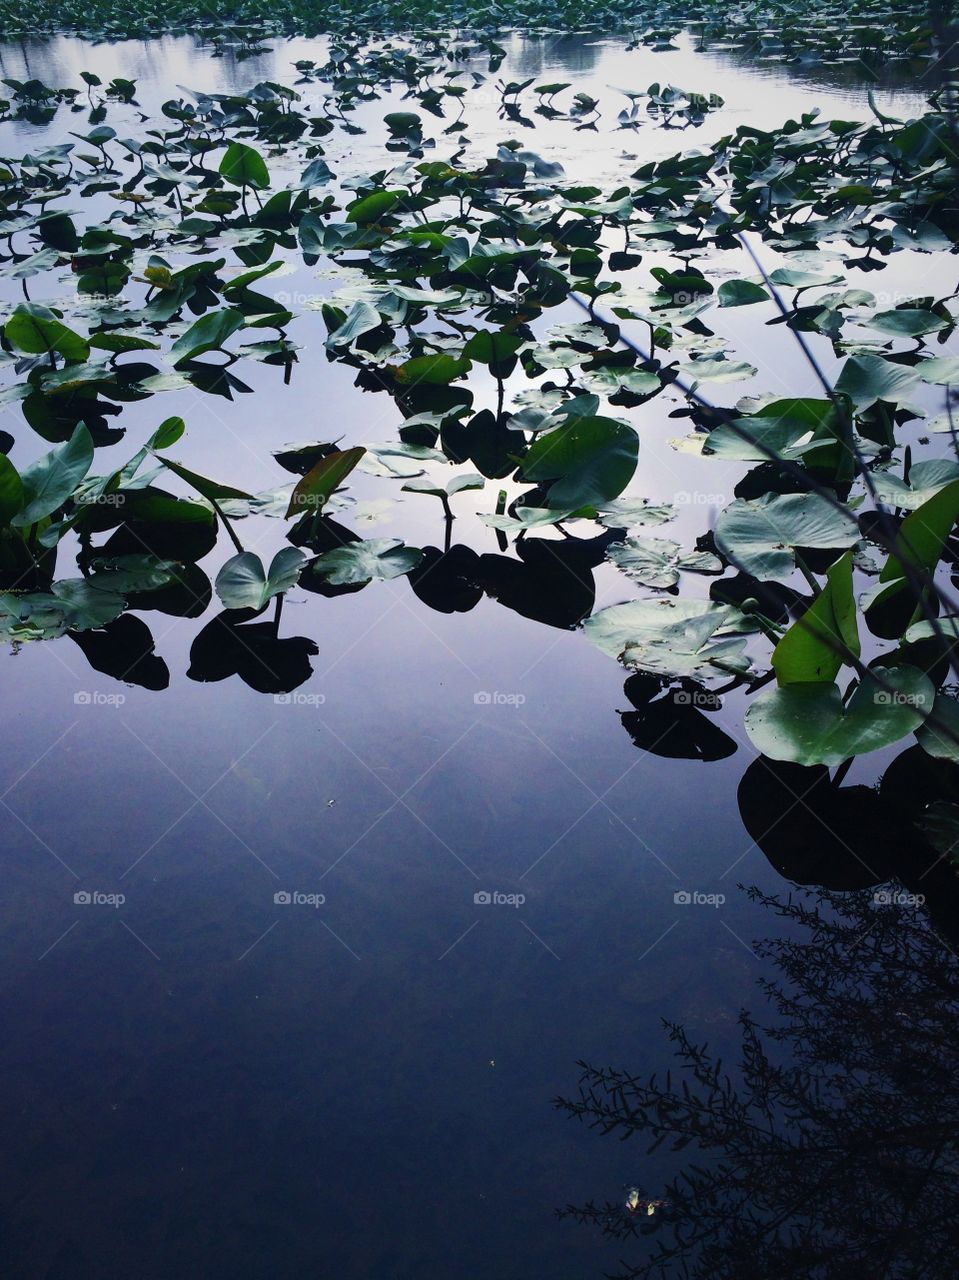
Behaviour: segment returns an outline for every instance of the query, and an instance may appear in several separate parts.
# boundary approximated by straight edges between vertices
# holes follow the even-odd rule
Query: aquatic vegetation
[[[671,49],[678,34],[689,29],[701,48],[747,53],[757,60],[775,62],[818,60],[829,63],[855,63],[868,73],[891,60],[919,66],[935,59],[936,32],[924,5],[911,2],[893,5],[881,0],[854,0],[847,5],[831,0],[813,0],[800,11],[781,0],[731,6],[712,0],[680,5],[673,0],[631,0],[625,6],[574,0],[519,0],[515,3],[478,6],[453,0],[428,5],[384,0],[358,8],[335,0],[280,0],[266,7],[261,0],[210,0],[201,13],[179,0],[163,5],[122,0],[96,0],[91,4],[31,0],[0,15],[0,35],[10,38],[24,32],[71,30],[113,39],[171,31],[203,32],[219,53],[228,48],[247,59],[284,34],[353,33],[367,28],[379,32],[419,31],[439,42],[443,30],[479,31],[492,61],[506,56],[495,37],[505,30],[623,33],[631,43],[662,51]],[[300,73],[308,77],[315,69],[305,61]]]
[[[897,253],[954,254],[959,244],[956,136],[949,103],[935,94],[921,119],[821,120],[815,111],[768,131],[741,125],[708,148],[642,164],[611,191],[569,180],[562,166],[511,139],[478,163],[464,110],[482,77],[441,61],[435,40],[342,43],[323,65],[299,63],[297,87],[262,81],[244,95],[193,92],[164,104],[162,122],[129,139],[105,122],[115,102],[132,103],[135,84],[85,74],[91,130],[0,164],[4,274],[24,295],[3,317],[4,399],[53,449],[22,472],[3,456],[3,630],[14,641],[109,629],[128,608],[168,607],[170,589],[188,582],[196,600],[221,599],[224,626],[244,625],[269,605],[293,585],[331,595],[404,574],[429,603],[426,572],[451,570],[458,591],[516,607],[494,556],[469,561],[449,543],[453,509],[493,480],[517,486],[480,514],[504,552],[512,535],[541,621],[573,628],[663,688],[721,681],[751,694],[745,730],[767,756],[809,764],[837,763],[915,732],[932,751],[957,753],[953,704],[936,690],[955,666],[954,604],[940,580],[959,513],[959,462],[914,455],[901,433],[941,408],[947,436],[959,358],[949,353],[956,296],[886,298],[848,283],[848,270],[880,272]],[[95,451],[123,439],[122,407],[183,388],[229,400],[250,390],[239,373],[252,360],[293,379],[303,349],[292,335],[318,310],[326,327],[325,358],[351,369],[361,392],[389,395],[403,419],[396,442],[309,440],[276,455],[295,483],[270,477],[257,495],[199,474],[166,454],[186,428],[169,418],[121,469],[93,475]],[[676,510],[624,493],[643,476],[637,425],[617,412],[655,403],[693,428],[672,444],[683,455],[752,465],[694,546],[633,530],[671,520]],[[347,481],[355,467],[439,500],[448,528],[443,552],[350,532]],[[818,397],[759,393],[721,405],[711,397],[766,375],[723,334],[724,315],[761,307],[765,325],[785,325],[822,385]],[[335,171],[325,138],[358,130],[348,113],[398,81],[425,112],[385,113],[386,166],[373,173]],[[568,83],[499,82],[503,120],[529,128],[520,103],[532,89],[547,115],[594,127],[603,104],[585,94],[556,107]],[[623,115],[693,123],[723,100],[652,84]],[[650,595],[593,613],[592,569],[605,562]],[[293,522],[270,566],[244,547],[238,525],[261,516]],[[558,556],[556,525],[589,574],[583,587],[560,584],[547,564]],[[329,293],[287,293],[277,284],[323,262],[334,283]],[[18,95],[50,111],[77,106],[77,92],[12,84]],[[237,552],[211,583],[198,563],[215,548],[222,528]],[[56,579],[57,547],[75,539],[81,579]],[[425,158],[449,109],[455,112],[445,159]],[[809,343],[823,343],[842,364],[830,382]],[[893,646],[863,661],[861,629]],[[769,586],[789,592],[784,613],[769,605]],[[191,497],[162,488],[162,475],[185,486]],[[705,600],[694,585],[713,578]]]

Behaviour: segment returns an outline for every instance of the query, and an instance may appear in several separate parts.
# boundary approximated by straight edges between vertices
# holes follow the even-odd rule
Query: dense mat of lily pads
[[[959,357],[950,353],[955,293],[884,301],[847,283],[847,270],[878,271],[899,252],[949,256],[959,244],[956,131],[948,89],[934,96],[921,119],[821,120],[814,112],[766,132],[742,125],[711,147],[640,165],[612,191],[570,180],[560,165],[510,140],[480,159],[469,144],[469,95],[484,78],[462,70],[433,43],[343,41],[325,66],[299,62],[296,86],[261,82],[246,93],[173,99],[133,138],[109,124],[113,104],[135,101],[135,84],[83,74],[83,87],[7,81],[6,113],[43,121],[74,114],[73,139],[0,160],[2,275],[23,294],[3,314],[1,402],[51,447],[20,471],[8,457],[15,435],[0,440],[0,633],[15,644],[70,637],[104,670],[116,644],[128,679],[156,679],[145,610],[200,617],[216,593],[223,611],[197,635],[192,663],[210,679],[246,664],[249,683],[270,691],[308,679],[312,642],[280,638],[280,602],[293,585],[331,597],[405,574],[423,601],[448,613],[469,609],[485,594],[552,625],[583,628],[589,640],[661,689],[750,691],[745,727],[757,748],[777,759],[831,765],[914,734],[930,754],[957,759],[959,709],[948,687],[959,616],[941,584],[959,514],[959,461],[948,390],[959,378]],[[359,389],[393,398],[404,422],[394,444],[317,438],[282,449],[261,493],[191,468],[185,422],[157,411],[155,429],[119,468],[98,468],[97,449],[123,440],[122,407],[183,388],[232,399],[246,363],[261,362],[288,380],[302,355],[282,276],[316,264],[343,275],[342,293],[323,304],[326,358],[352,369]],[[674,509],[622,494],[642,479],[639,432],[620,412],[664,394],[663,412],[678,418],[676,449],[749,465],[733,499],[693,546],[662,536]],[[349,528],[351,476],[358,468],[440,504],[446,513],[487,487],[483,518],[504,550],[513,538],[518,559],[363,538]],[[814,398],[773,393],[722,334],[724,313],[770,304],[819,371],[808,343],[830,344],[842,367]],[[358,132],[350,112],[392,83],[406,87],[411,109],[385,116],[389,139],[377,172],[334,172],[326,148],[334,131]],[[539,115],[594,129],[599,104],[566,85],[499,81],[503,120],[520,128]],[[619,128],[699,122],[723,100],[658,84],[632,94]],[[243,520],[257,514],[285,522],[285,544],[268,564],[243,546]],[[591,568],[609,560],[622,574],[627,602],[594,612]],[[943,442],[915,460],[900,430],[930,413],[923,439]],[[236,550],[211,583],[200,564],[224,535]],[[724,387],[758,376],[758,392],[724,405]],[[766,273],[751,248],[761,240],[784,264]],[[485,404],[470,384],[479,372],[495,391]]]
[[[891,61],[919,69],[938,60],[937,41],[951,12],[951,0],[933,6],[913,0],[897,3],[886,0],[811,0],[800,8],[783,0],[754,0],[732,5],[718,0],[697,0],[689,4],[671,0],[629,0],[623,5],[594,0],[517,0],[508,4],[467,0],[369,0],[360,7],[333,0],[208,0],[200,6],[180,0],[157,3],[152,0],[28,0],[20,5],[0,4],[0,38],[66,30],[113,39],[177,32],[202,33],[244,57],[265,48],[271,38],[289,34],[351,33],[359,30],[444,32],[454,29],[485,32],[494,55],[499,31],[629,33],[630,39],[656,49],[669,49],[680,32],[694,32],[701,48],[747,52],[754,58],[789,61],[852,62],[869,73]]]

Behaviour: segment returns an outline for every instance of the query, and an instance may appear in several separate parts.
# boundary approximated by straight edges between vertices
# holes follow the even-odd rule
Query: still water
[[[428,607],[402,578],[330,600],[295,589],[284,607],[284,633],[314,640],[313,677],[292,695],[267,695],[190,657],[202,620],[163,618],[151,623],[170,686],[153,692],[98,673],[73,641],[28,645],[0,665],[7,730],[0,742],[0,816],[4,853],[0,954],[3,1275],[41,1280],[300,1277],[584,1280],[613,1270],[630,1248],[555,1215],[568,1203],[623,1201],[634,1184],[653,1196],[670,1166],[665,1151],[648,1157],[641,1139],[621,1146],[560,1115],[552,1099],[575,1092],[580,1060],[648,1073],[669,1065],[664,1017],[734,1059],[742,1005],[764,1011],[757,981],[772,972],[754,939],[797,930],[743,890],[788,891],[789,876],[851,889],[901,875],[910,851],[889,835],[879,858],[858,827],[831,844],[800,794],[789,805],[766,782],[740,726],[741,704],[699,719],[701,759],[675,758],[631,707],[622,669],[519,593],[452,614]],[[614,41],[514,40],[501,77],[560,77],[619,111],[615,87],[661,80],[722,95],[728,104],[697,131],[570,135],[558,121],[537,125],[535,147],[577,176],[609,182],[642,160],[712,140],[745,121],[766,125],[820,105],[825,115],[866,118],[865,85],[692,52],[624,52]],[[321,359],[322,323],[308,315],[295,335],[305,348],[289,387],[264,365],[242,373],[255,392],[232,401],[173,391],[163,409],[187,418],[190,464],[254,491],[281,480],[270,453],[292,439],[395,440],[399,412],[355,390],[349,370]],[[295,58],[324,59],[324,42],[293,40],[249,62],[214,56],[185,38],[98,45],[65,38],[0,49],[2,75],[74,84],[81,69],[136,78],[143,112],[153,113],[182,86],[223,92],[290,75]],[[630,411],[645,441],[635,490],[656,500],[736,479],[720,470],[690,480],[664,443],[679,432],[655,405]],[[397,505],[371,514],[363,536],[401,535],[416,546],[444,544],[440,505],[401,494]],[[768,833],[788,807],[808,849],[821,840],[843,866],[768,857]],[[66,140],[74,122],[62,111],[50,126],[0,123],[0,153]],[[331,138],[329,155],[364,172],[380,154],[376,134]],[[452,538],[491,556],[498,548],[468,501],[458,508]],[[607,565],[590,571],[597,608],[627,597],[623,579]],[[507,135],[495,98],[470,135],[487,154]],[[894,752],[855,762],[845,785],[861,784],[863,804]],[[915,87],[881,86],[876,101],[905,115],[923,104]],[[125,408],[128,441],[137,442],[156,424],[154,404]],[[383,482],[364,475],[353,487],[360,500],[382,500]],[[929,259],[896,263],[891,275],[937,271]],[[767,356],[785,336],[741,333]],[[356,114],[369,124],[395,106],[389,96]],[[29,451],[16,405],[3,419]],[[809,375],[791,367],[791,384],[801,391]],[[683,516],[695,535],[708,513]],[[949,908],[946,882],[930,907]]]

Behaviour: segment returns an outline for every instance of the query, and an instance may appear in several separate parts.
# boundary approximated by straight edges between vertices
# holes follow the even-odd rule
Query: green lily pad
[[[297,583],[305,558],[304,553],[295,547],[286,547],[277,552],[267,572],[259,556],[251,552],[243,552],[231,557],[223,566],[215,579],[215,589],[225,608],[262,610],[271,598],[284,592]]]
[[[711,553],[698,552],[684,553],[680,545],[672,540],[629,538],[623,542],[613,543],[607,549],[606,558],[634,581],[651,588],[664,589],[672,587],[679,581],[681,571],[708,574],[714,574],[723,572],[723,563]]]
[[[389,580],[407,573],[419,564],[423,556],[422,550],[407,546],[399,539],[388,538],[359,541],[321,554],[312,562],[310,570],[332,585],[364,584],[376,579]]]
[[[844,707],[838,686],[828,682],[791,684],[766,692],[754,701],[745,715],[745,728],[755,748],[771,758],[807,765],[835,766],[848,758],[890,746],[918,728],[933,705],[935,691],[931,681],[920,671],[912,667],[882,668],[882,684],[874,676],[865,677]]]
[[[736,500],[722,512],[715,529],[716,546],[742,571],[761,580],[787,577],[796,569],[795,548],[846,549],[859,540],[859,531],[855,520],[847,517],[824,498],[816,494],[766,495],[757,500]]]
[[[535,482],[550,482],[549,503],[552,508],[570,511],[589,505],[598,507],[618,497],[632,478],[638,459],[638,435],[632,427],[613,419],[602,417],[588,417],[575,420],[539,438],[530,448],[522,463],[523,479]]]
[[[743,618],[735,607],[710,602],[663,599],[659,600],[637,600],[607,608],[587,619],[583,627],[587,638],[603,651],[636,669],[672,676],[696,676],[701,678],[749,672],[752,662],[745,652],[746,640],[742,635],[725,634]]]

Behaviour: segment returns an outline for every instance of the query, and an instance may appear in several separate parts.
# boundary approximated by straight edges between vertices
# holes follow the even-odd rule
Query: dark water
[[[71,641],[29,645],[1,665],[7,730],[0,741],[0,824],[4,848],[0,957],[3,1275],[47,1280],[300,1277],[583,1279],[613,1269],[626,1248],[553,1215],[568,1202],[624,1198],[626,1185],[656,1188],[665,1158],[600,1138],[556,1113],[551,1099],[575,1089],[578,1059],[656,1071],[668,1056],[660,1019],[683,1022],[720,1052],[735,1053],[740,1006],[762,1003],[754,983],[769,970],[752,945],[776,923],[738,887],[789,888],[742,822],[736,786],[754,759],[733,701],[721,716],[731,753],[710,763],[666,757],[631,742],[623,670],[577,635],[485,598],[465,615],[428,610],[403,578],[331,600],[294,590],[284,609],[284,632],[315,640],[314,677],[287,700],[257,693],[236,677],[212,684],[186,678],[199,620],[153,619],[154,639],[171,672],[170,688],[157,694],[98,675]],[[292,439],[395,439],[398,411],[354,390],[349,372],[309,356],[319,317],[296,331],[307,350],[288,388],[276,369],[242,370],[255,393],[230,403],[176,391],[162,410],[186,416],[189,464],[255,490],[282,481],[269,452]],[[740,69],[684,51],[625,65],[614,45],[584,46],[517,49],[515,75],[559,69],[580,87],[697,76],[728,98],[730,115],[704,127],[703,140],[774,107],[776,119],[817,104],[863,115],[864,89]],[[182,41],[122,47],[65,41],[2,51],[3,74],[75,81],[78,68],[139,77],[143,110],[154,110],[179,82],[214,89],[283,73],[308,44],[294,41],[255,66],[216,61]],[[734,480],[694,477],[652,444],[682,432],[646,406],[632,414],[647,431],[637,489],[656,500]],[[368,534],[443,545],[439,505],[407,494]],[[452,534],[489,554],[497,548],[466,502]],[[138,441],[158,420],[154,401],[126,407],[127,440]],[[625,598],[624,582],[608,565],[595,573],[597,607]],[[591,173],[615,168],[621,141],[603,137],[582,164]],[[893,753],[856,762],[846,783],[875,781]],[[24,149],[39,131],[1,125],[3,148]],[[361,476],[357,497],[382,499],[384,482]],[[681,891],[725,897],[720,906],[676,902]],[[42,136],[59,141],[71,124],[59,119]],[[355,143],[357,168],[375,144]],[[495,117],[476,139],[499,137]]]

